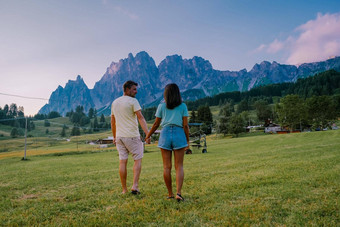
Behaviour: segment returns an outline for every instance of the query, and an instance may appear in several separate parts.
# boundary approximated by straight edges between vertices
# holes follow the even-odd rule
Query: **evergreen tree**
[[[61,137],[65,137],[66,135],[66,131],[65,127],[63,127],[61,132],[60,135]]]
[[[51,111],[47,116],[48,119],[51,119],[61,117],[60,113],[59,113],[56,111]]]
[[[74,126],[71,131],[71,136],[76,136],[80,135],[80,130],[79,126],[75,125]]]
[[[196,121],[200,123],[203,123],[202,128],[201,126],[202,131],[206,134],[211,134],[213,121],[212,116],[212,114],[208,105],[204,105],[206,106],[200,106],[197,111],[197,116]]]
[[[93,129],[94,127],[93,131],[99,131],[98,125],[99,127],[98,122],[96,115],[94,118]]]
[[[84,116],[81,117],[80,122],[79,121],[80,126],[84,126],[89,123],[90,123],[90,118],[84,115]]]
[[[190,120],[189,118],[189,123],[196,123],[197,119],[196,118],[196,114],[194,110],[192,110],[191,113]]]
[[[5,115],[8,115],[9,113],[9,107],[7,103],[6,105],[5,105],[3,110]]]
[[[105,123],[105,121],[106,123],[105,118],[103,113],[100,118],[100,123]]]
[[[46,127],[50,127],[50,122],[46,119],[45,118],[44,125]]]
[[[91,120],[94,116],[94,109],[92,107],[89,109],[88,116]]]

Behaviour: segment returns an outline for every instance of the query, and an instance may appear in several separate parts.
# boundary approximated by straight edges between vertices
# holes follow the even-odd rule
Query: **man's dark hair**
[[[135,82],[130,80],[128,81],[126,81],[123,86],[123,89],[125,93],[126,89],[132,89],[130,88],[134,85],[137,86],[139,85]]]
[[[175,83],[170,84],[166,85],[164,92],[164,97],[167,109],[173,109],[178,106],[182,103],[182,100],[179,88],[178,87]]]

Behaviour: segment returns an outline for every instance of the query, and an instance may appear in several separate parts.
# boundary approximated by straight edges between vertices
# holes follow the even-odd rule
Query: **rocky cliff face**
[[[106,105],[110,105],[114,99],[122,95],[123,95],[123,87],[124,82],[128,80],[132,80],[138,83],[138,92],[137,97],[141,103],[148,103],[153,101],[157,98],[157,94],[159,91],[158,74],[159,76],[158,70],[153,59],[145,52],[140,52],[134,58],[132,54],[129,54],[128,58],[121,60],[117,63],[113,62],[107,70],[103,77],[96,83],[91,93],[94,98],[95,102],[97,108]]]
[[[130,53],[126,59],[122,59],[118,62],[112,62],[101,79],[95,85],[93,89],[89,90],[79,75],[75,81],[69,81],[63,89],[60,85],[52,94],[49,102],[38,112],[43,113],[48,113],[53,110],[64,114],[79,105],[83,105],[86,112],[91,106],[100,109],[106,109],[104,113],[109,114],[110,105],[114,99],[122,95],[123,91],[122,87],[125,81],[132,80],[139,84],[137,98],[141,104],[146,106],[155,105],[162,99],[163,91],[166,84],[171,83],[177,83],[185,100],[193,100],[207,96],[211,96],[222,92],[233,91],[245,91],[257,86],[268,84],[286,82],[293,82],[300,78],[307,77],[326,70],[333,69],[340,71],[340,57],[321,62],[304,64],[298,67],[291,65],[285,65],[274,62],[271,63],[266,61],[255,65],[248,73],[245,69],[238,71],[224,71],[214,70],[210,62],[200,57],[194,57],[191,59],[184,59],[178,55],[168,56],[157,67],[153,59],[144,51],[137,54],[135,57]]]
[[[56,111],[64,115],[72,109],[75,110],[78,105],[84,106],[84,111],[88,112],[90,108],[95,106],[91,96],[90,91],[84,82],[82,78],[78,75],[75,81],[69,80],[67,84],[66,83],[65,88],[59,86],[51,95],[48,104],[44,105],[38,113],[48,113],[52,111]]]

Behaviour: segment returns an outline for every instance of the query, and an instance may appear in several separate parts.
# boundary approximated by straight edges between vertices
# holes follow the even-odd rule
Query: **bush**
[[[49,127],[50,126],[50,122],[49,121],[45,119],[44,124],[45,127]]]
[[[19,136],[19,133],[17,128],[12,128],[10,135],[12,138],[15,138]]]

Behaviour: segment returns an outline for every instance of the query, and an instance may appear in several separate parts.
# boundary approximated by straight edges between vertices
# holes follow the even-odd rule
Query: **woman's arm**
[[[186,137],[186,139],[189,147],[189,130],[188,121],[188,117],[184,116],[186,117],[183,117],[183,127]]]
[[[145,140],[149,139],[154,132],[156,131],[160,124],[161,120],[161,118],[156,117],[156,119],[152,127],[146,136]]]

